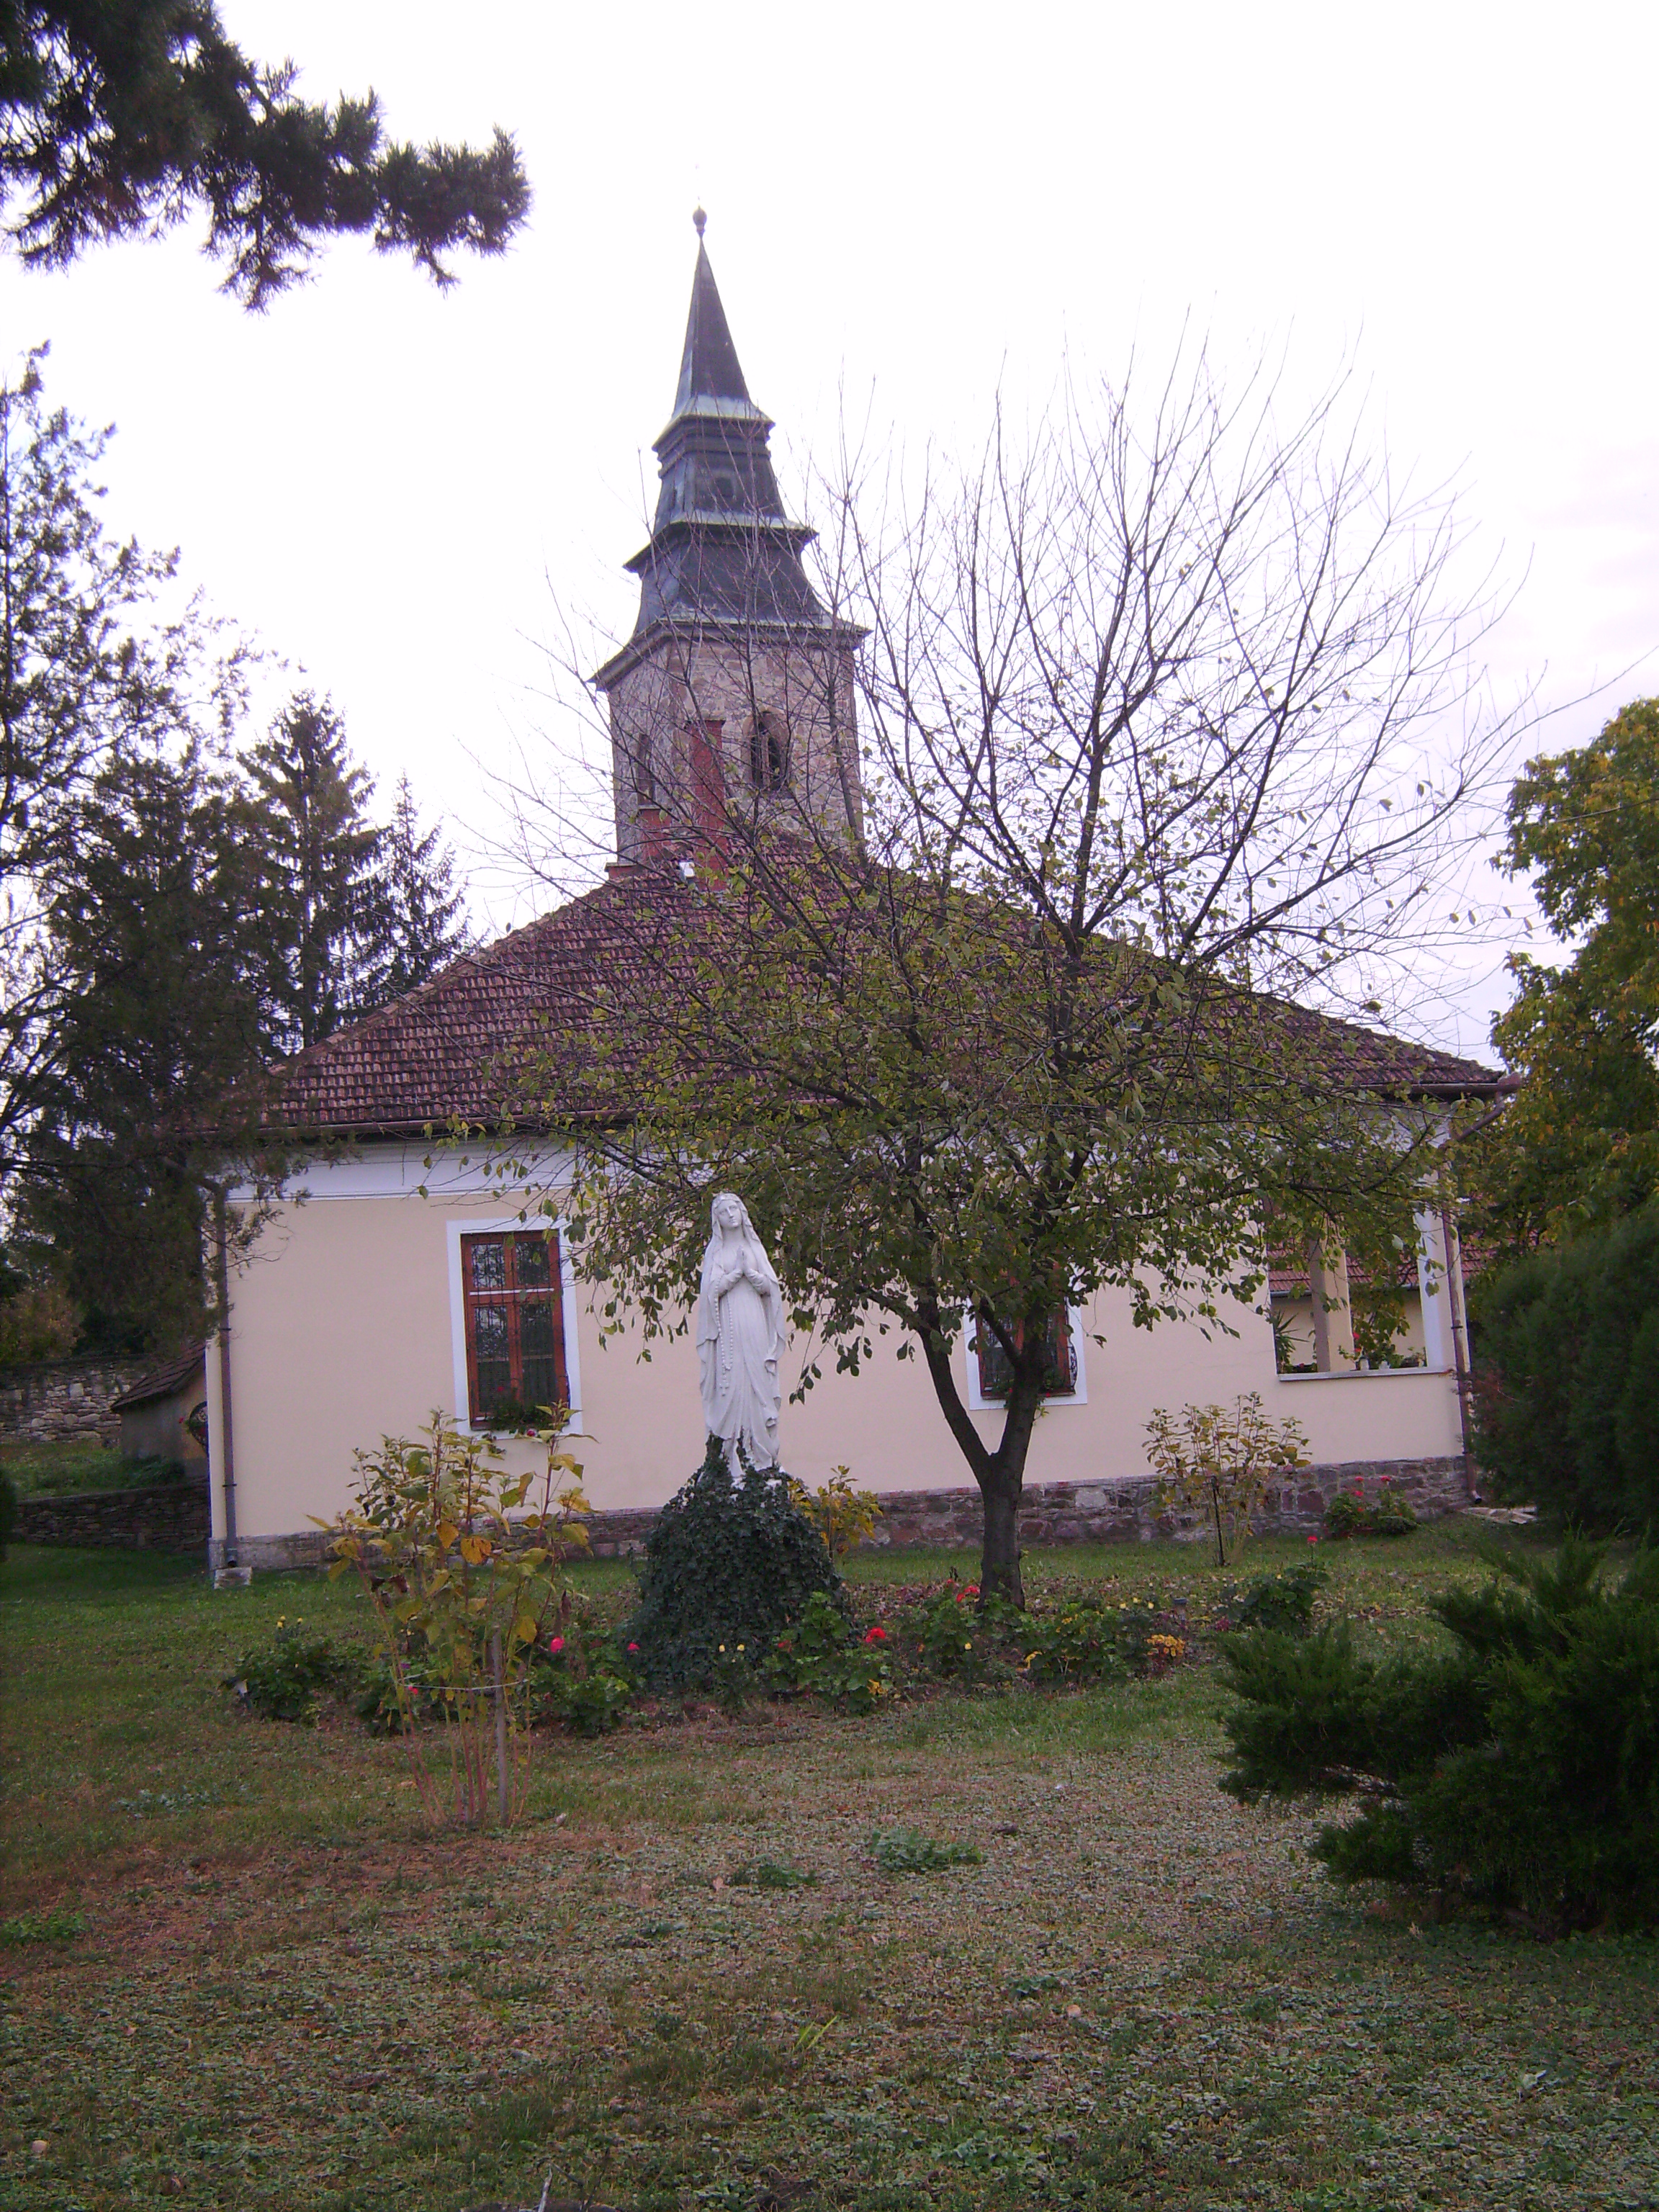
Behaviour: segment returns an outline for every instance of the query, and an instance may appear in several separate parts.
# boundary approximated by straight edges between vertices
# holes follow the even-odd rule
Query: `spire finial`
[[[693,225],[700,241],[703,236],[708,218],[704,209],[699,204],[695,208],[692,217]]]

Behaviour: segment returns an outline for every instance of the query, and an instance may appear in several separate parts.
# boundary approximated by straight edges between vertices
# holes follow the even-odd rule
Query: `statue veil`
[[[777,1466],[781,1396],[778,1364],[783,1332],[783,1305],[781,1284],[744,1204],[735,1193],[717,1194],[711,1206],[711,1234],[702,1264],[696,1335],[706,1435],[742,1449],[752,1467],[765,1468]]]

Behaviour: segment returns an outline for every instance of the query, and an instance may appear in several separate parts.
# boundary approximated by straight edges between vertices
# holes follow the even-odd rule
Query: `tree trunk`
[[[981,1606],[994,1596],[1023,1608],[1024,1604],[1018,1535],[1018,1516],[1024,1485],[1018,1476],[1008,1481],[1000,1467],[992,1480],[981,1482],[984,1510],[984,1529],[981,1575]]]
[[[1024,1607],[1018,1529],[1024,1470],[1041,1394],[1041,1382],[1034,1375],[1017,1374],[1006,1411],[1003,1435],[994,1453],[978,1433],[957,1385],[950,1344],[940,1325],[936,1310],[927,1310],[920,1339],[941,1409],[981,1491],[984,1516],[980,1590],[981,1607],[993,1596]]]

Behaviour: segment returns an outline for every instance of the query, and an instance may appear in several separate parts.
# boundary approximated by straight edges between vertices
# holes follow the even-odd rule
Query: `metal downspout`
[[[224,1522],[224,1568],[233,1570],[238,1566],[231,1358],[228,1207],[222,1186],[215,1188],[214,1200],[216,1294],[218,1309],[217,1345],[221,1407],[221,1477]]]
[[[1479,1495],[1474,1441],[1472,1373],[1468,1336],[1460,1239],[1451,1200],[1443,1182],[1439,1209],[1447,1272],[1447,1283],[1467,1493],[1472,1501]]]

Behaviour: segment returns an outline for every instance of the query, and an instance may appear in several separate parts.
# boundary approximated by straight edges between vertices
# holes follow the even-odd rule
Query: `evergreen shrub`
[[[1559,1250],[1536,1254],[1480,1283],[1471,1297],[1476,1351],[1480,1458],[1494,1497],[1534,1504],[1553,1525],[1604,1533],[1659,1526],[1659,1201],[1653,1201],[1605,1232],[1587,1235]]]
[[[1543,1933],[1659,1927],[1659,1548],[1641,1551],[1619,1583],[1607,1578],[1603,1550],[1571,1539],[1553,1562],[1501,1563],[1502,1575],[1480,1591],[1447,1590],[1431,1606],[1453,1640],[1449,1651],[1373,1657],[1359,1652],[1346,1620],[1299,1639],[1277,1632],[1229,1639],[1223,1656],[1229,1686],[1242,1701],[1224,1720],[1237,1762],[1221,1785],[1240,1799],[1364,1791],[1364,1808],[1347,1825],[1325,1826],[1313,1849],[1337,1878],[1417,1885],[1517,1917]]]
[[[663,1510],[647,1541],[640,1575],[641,1603],[623,1632],[624,1641],[639,1646],[634,1662],[650,1687],[674,1691],[708,1688],[717,1680],[720,1646],[744,1645],[745,1656],[757,1665],[800,1619],[811,1596],[821,1592],[841,1604],[842,1584],[823,1537],[794,1502],[787,1479],[776,1470],[757,1470],[742,1460],[736,1477],[728,1470],[722,1445],[713,1439],[703,1463]]]

